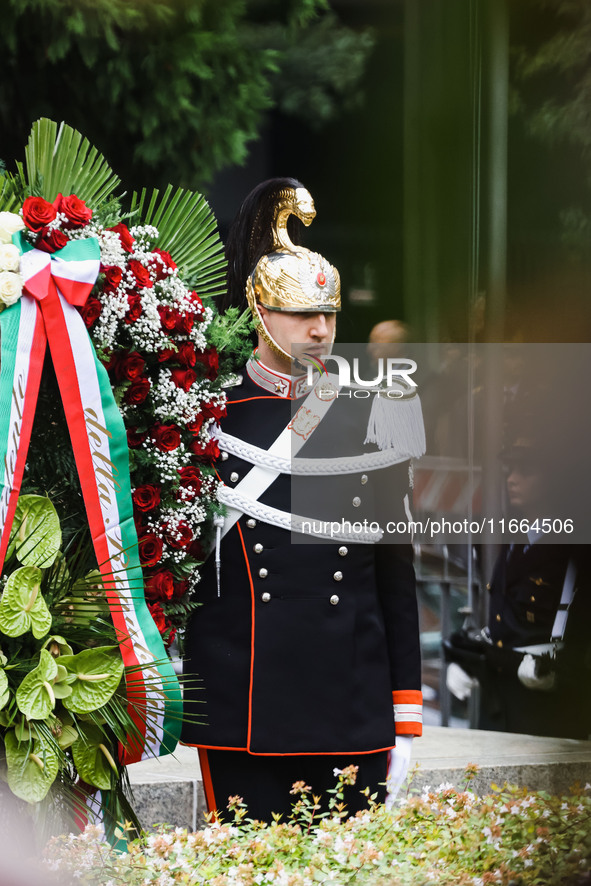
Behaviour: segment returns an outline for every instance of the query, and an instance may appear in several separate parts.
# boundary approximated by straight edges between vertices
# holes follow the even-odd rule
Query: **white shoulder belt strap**
[[[555,652],[560,646],[563,640],[566,627],[569,609],[576,592],[575,584],[576,580],[576,568],[573,560],[569,559],[565,575],[560,602],[558,606],[552,630],[550,643],[535,644],[531,646],[517,647],[514,651],[538,655]]]
[[[325,399],[319,395],[321,390],[326,390],[326,376],[320,379],[287,425],[265,453],[266,460],[257,460],[251,469],[232,491],[243,498],[257,501],[282,472],[281,465],[295,456],[326,415],[335,399],[339,388],[337,376],[329,376],[330,382],[335,389],[333,398]],[[230,506],[221,531],[221,538],[227,533],[242,515],[244,511]],[[221,492],[224,486],[220,486],[218,496],[219,501]],[[221,432],[217,434],[219,441]],[[274,464],[275,458],[279,461]]]
[[[337,396],[339,385],[337,376],[329,375],[320,378],[290,421],[270,447],[266,454],[272,459],[276,457],[287,460],[296,454],[324,418]],[[229,490],[223,484],[219,485],[217,493],[218,501],[223,502],[225,493],[234,492],[234,507],[227,498],[227,514],[223,522],[221,518],[216,519],[215,563],[216,567],[218,597],[220,593],[220,578],[221,564],[220,553],[221,539],[234,525],[246,510],[242,507],[235,507],[239,500],[243,503],[247,501],[254,504],[279,475],[281,471],[262,464],[255,464],[242,480],[233,490]],[[334,396],[328,398],[322,397],[322,391],[334,391]]]
[[[392,449],[367,453],[356,456],[321,458],[295,458],[272,454],[271,450],[263,449],[224,432],[216,428],[214,435],[221,449],[255,465],[261,466],[268,470],[272,469],[284,474],[317,476],[328,475],[342,475],[385,468],[409,460],[413,454],[400,454],[399,450]]]

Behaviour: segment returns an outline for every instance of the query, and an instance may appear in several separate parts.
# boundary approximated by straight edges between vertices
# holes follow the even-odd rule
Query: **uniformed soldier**
[[[501,454],[508,467],[507,492],[509,505],[533,527],[516,543],[504,545],[496,562],[491,582],[487,586],[489,593],[488,625],[477,638],[453,637],[455,649],[450,652],[455,662],[449,666],[448,683],[452,692],[461,698],[470,687],[471,679],[480,681],[480,705],[479,728],[530,734],[587,739],[591,730],[588,686],[591,674],[588,637],[591,626],[591,603],[588,590],[588,545],[550,544],[540,528],[544,516],[548,518],[545,469],[533,440],[521,436]]]
[[[327,395],[317,386],[310,388],[302,368],[294,370],[289,346],[296,341],[311,355],[325,353],[334,340],[336,312],[340,306],[339,274],[323,257],[293,245],[292,214],[308,224],[316,213],[309,193],[294,179],[276,179],[259,186],[243,204],[229,241],[230,303],[239,303],[245,289],[257,325],[258,347],[228,395],[227,415],[217,433],[221,453],[217,469],[223,485],[218,496],[227,508],[217,557],[214,551],[206,562],[196,596],[201,605],[188,625],[185,669],[202,677],[205,714],[203,725],[185,724],[183,741],[199,748],[208,809],[224,808],[230,795],[242,796],[252,817],[269,820],[272,812],[287,813],[293,801],[291,784],[302,780],[320,794],[335,784],[334,768],[358,765],[357,787],[346,800],[351,811],[365,802],[357,790],[368,786],[384,800],[387,774],[394,794],[408,767],[412,737],[421,734],[421,674],[415,581],[411,545],[376,545],[380,532],[350,532],[347,526],[333,537],[313,532],[308,544],[293,543],[291,528],[303,530],[302,517],[360,521],[380,513],[405,520],[410,457],[421,454],[425,436],[417,432],[397,435],[406,445],[396,447],[364,443],[371,412],[366,400]],[[300,470],[312,494],[312,513],[291,514],[291,474]],[[242,280],[239,297],[232,297],[232,280]]]

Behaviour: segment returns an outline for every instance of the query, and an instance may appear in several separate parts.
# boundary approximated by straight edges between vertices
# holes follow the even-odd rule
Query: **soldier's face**
[[[330,345],[334,339],[336,324],[336,313],[323,313],[270,311],[259,305],[261,316],[269,333],[280,347],[295,358],[302,357],[304,352],[321,354],[326,351],[326,344]]]
[[[543,504],[543,478],[539,471],[532,468],[526,464],[519,463],[510,466],[507,478],[507,491],[510,504],[514,507],[529,510]]]

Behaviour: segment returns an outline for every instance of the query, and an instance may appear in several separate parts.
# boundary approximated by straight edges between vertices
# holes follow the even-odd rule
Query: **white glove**
[[[533,690],[548,691],[553,690],[556,677],[555,673],[550,672],[543,676],[537,676],[538,664],[538,660],[530,654],[525,654],[518,668],[517,675],[522,684],[528,688]]]
[[[463,668],[453,661],[447,666],[446,680],[446,684],[449,691],[457,698],[463,701],[467,699],[472,691],[478,684],[478,680],[466,673]]]
[[[390,752],[390,758],[388,772],[386,781],[387,793],[385,802],[386,808],[390,809],[400,788],[406,777],[410,761],[412,746],[413,736],[407,735],[396,735],[396,745]]]

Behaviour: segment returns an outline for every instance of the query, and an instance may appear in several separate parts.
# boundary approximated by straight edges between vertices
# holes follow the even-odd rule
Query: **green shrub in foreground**
[[[559,798],[510,786],[484,797],[445,784],[419,793],[411,791],[390,810],[369,798],[369,809],[348,819],[342,801],[342,786],[355,778],[353,766],[340,773],[324,816],[318,812],[318,801],[302,781],[294,786],[295,801],[288,821],[266,824],[250,820],[240,798],[230,798],[228,821],[213,821],[196,833],[166,827],[130,843],[126,853],[118,853],[104,844],[99,828],[88,828],[83,835],[56,838],[47,847],[46,862],[59,881],[74,873],[79,883],[112,885],[121,884],[171,886],[175,884],[208,884],[212,886],[306,886],[360,884],[399,886],[429,884],[507,884],[578,884],[591,868],[591,785],[575,786],[571,796]],[[467,769],[467,785],[475,772],[475,767]]]

